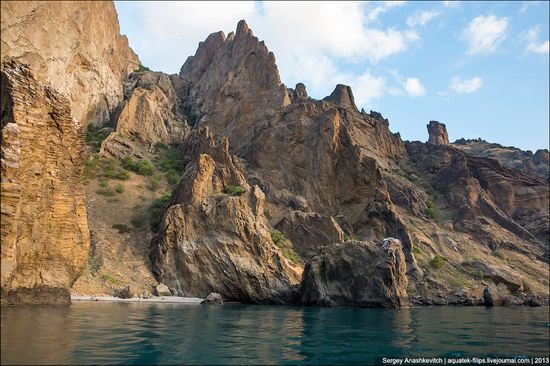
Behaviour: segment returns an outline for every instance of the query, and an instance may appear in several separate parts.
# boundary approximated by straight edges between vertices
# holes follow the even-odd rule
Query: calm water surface
[[[373,363],[378,356],[509,356],[513,355],[546,356],[549,352],[549,307],[531,308],[437,307],[397,310],[349,308],[311,308],[280,306],[225,305],[219,307],[175,304],[95,303],[76,303],[69,307],[10,307],[1,309],[1,364],[280,364],[358,364]]]

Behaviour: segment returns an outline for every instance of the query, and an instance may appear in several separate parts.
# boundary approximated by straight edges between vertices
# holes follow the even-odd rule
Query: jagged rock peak
[[[179,76],[183,78],[184,74],[191,82],[198,80],[210,64],[215,54],[225,41],[226,39],[225,34],[221,31],[210,34],[205,41],[199,43],[199,46],[195,55],[193,56],[189,56],[180,70]]]
[[[237,26],[236,35],[236,37],[243,36],[241,35],[246,35],[253,36],[252,30],[248,27],[248,25],[244,19],[242,20],[240,20]]]
[[[445,145],[449,144],[448,136],[445,124],[441,123],[437,121],[430,121],[427,127],[429,135],[428,143],[436,145]]]
[[[335,89],[330,96],[324,98],[323,100],[331,102],[338,105],[342,107],[348,108],[357,109],[351,87],[343,84],[338,84]]]

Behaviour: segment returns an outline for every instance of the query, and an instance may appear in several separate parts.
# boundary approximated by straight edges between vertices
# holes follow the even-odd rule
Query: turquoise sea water
[[[398,310],[353,308],[310,308],[304,307],[236,305],[210,306],[170,304],[107,303],[76,303],[68,307],[41,306],[29,307],[9,307],[1,309],[1,364],[373,364],[377,357],[402,356],[448,357],[507,356],[547,356],[549,352],[549,308],[430,307]]]

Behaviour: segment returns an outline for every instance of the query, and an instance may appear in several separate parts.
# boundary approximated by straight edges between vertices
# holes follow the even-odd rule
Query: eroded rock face
[[[138,58],[131,49],[125,36],[121,36],[116,11],[112,2],[77,2],[3,1],[1,5],[1,62],[11,59],[31,65],[37,80],[51,84],[56,91],[68,97],[72,115],[84,125],[91,123],[99,125],[109,121],[111,112],[121,100],[123,91],[122,84],[124,78],[131,72],[138,68],[139,62]]]
[[[328,306],[341,305],[400,308],[408,305],[406,266],[401,244],[398,239],[388,238],[378,242],[352,241],[324,248],[306,264],[299,293],[301,303],[308,305],[317,305]]]
[[[293,248],[300,256],[304,260],[308,259],[315,255],[321,247],[344,241],[344,233],[338,224],[332,217],[324,216],[314,213],[304,213],[300,211],[293,211],[276,225],[276,228],[283,232],[288,239],[293,243]]]
[[[186,296],[206,297],[210,292],[216,292],[226,299],[257,303],[283,303],[291,299],[291,286],[298,284],[301,269],[292,267],[272,241],[266,219],[263,212],[265,196],[259,187],[248,185],[235,158],[229,155],[226,139],[218,146],[210,145],[201,149],[211,149],[211,154],[204,154],[197,150],[193,161],[188,167],[175,191],[162,220],[160,234],[153,239],[151,257],[155,274],[164,282]],[[242,195],[231,196],[223,193],[229,185],[242,187],[244,191]],[[206,137],[209,131],[203,131]]]
[[[130,78],[125,84],[125,92],[126,98],[118,107],[114,116],[115,124],[115,130],[102,144],[100,155],[115,157],[119,159],[131,154],[133,150],[133,142],[152,145],[158,142],[169,144],[181,143],[189,133],[189,128],[185,119],[180,110],[180,101],[169,77],[165,73],[145,71],[131,74]]]
[[[445,145],[449,143],[448,136],[445,124],[440,123],[436,121],[430,121],[427,127],[429,135],[428,143],[436,145]]]
[[[49,87],[37,82],[29,67],[11,62],[2,66],[2,155],[1,159],[2,171],[1,196],[2,206],[1,277],[2,303],[68,303],[70,299],[70,287],[84,269],[89,249],[89,233],[81,177],[84,153],[83,139],[81,126],[71,117],[69,101]]]

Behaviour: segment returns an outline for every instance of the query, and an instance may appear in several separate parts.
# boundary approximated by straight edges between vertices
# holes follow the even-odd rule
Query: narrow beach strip
[[[127,299],[111,296],[93,296],[71,295],[71,302],[90,301],[99,301],[122,302],[127,302],[150,303],[173,303],[196,304],[200,304],[203,299],[199,298],[189,297],[167,296],[159,297],[153,296],[149,298],[140,298],[136,297]]]

